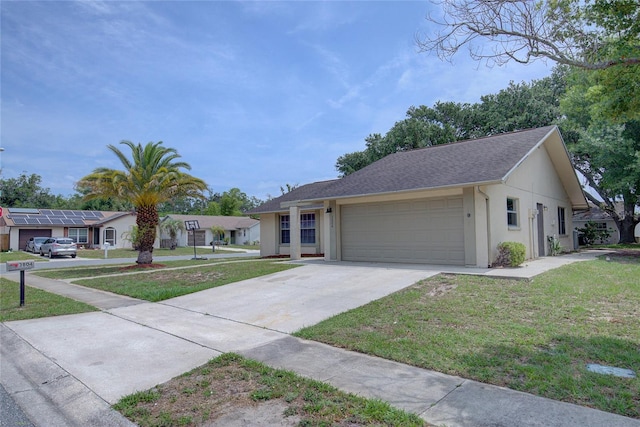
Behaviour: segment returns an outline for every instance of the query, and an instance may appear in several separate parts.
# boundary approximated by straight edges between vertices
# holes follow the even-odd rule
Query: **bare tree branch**
[[[436,19],[431,13],[427,19],[438,25],[439,29],[433,36],[416,35],[416,41],[421,51],[435,52],[441,59],[448,61],[464,46],[468,48],[470,55],[474,60],[484,62],[489,66],[503,65],[510,61],[528,63],[538,59],[550,59],[558,63],[594,70],[607,68],[616,65],[640,65],[640,43],[638,39],[639,26],[636,21],[640,18],[640,0],[613,0],[606,10],[597,9],[592,0],[561,0],[536,2],[531,0],[431,0],[442,7],[445,16]],[[622,50],[616,48],[620,46],[627,46]]]

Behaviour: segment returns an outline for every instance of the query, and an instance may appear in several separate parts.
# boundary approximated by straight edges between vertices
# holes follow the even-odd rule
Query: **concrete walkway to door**
[[[477,425],[640,426],[640,421],[458,378],[291,337],[289,333],[396,291],[442,271],[458,270],[444,267],[331,263],[314,260],[304,262],[302,267],[152,304],[123,297],[121,306],[114,302],[114,295],[106,294],[104,311],[41,319],[7,322],[0,327],[2,341],[0,382],[36,425],[76,425],[105,426],[130,425],[108,407],[124,395],[162,383],[225,352],[237,352],[275,367],[282,367],[334,385],[344,390],[390,402],[394,406],[414,412],[432,424],[455,426]],[[41,280],[38,287],[57,286],[60,293],[60,282]],[[593,259],[593,255],[585,255],[566,262]],[[67,296],[72,296],[75,285],[66,285]],[[99,295],[92,295],[93,304],[100,307]],[[77,299],[87,297],[83,287]],[[485,275],[491,271],[476,271]],[[525,274],[526,268],[516,270]]]

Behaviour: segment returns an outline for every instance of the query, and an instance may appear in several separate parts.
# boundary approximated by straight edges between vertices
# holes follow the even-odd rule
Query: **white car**
[[[58,256],[63,256],[68,255],[72,257],[72,258],[76,258],[77,252],[77,247],[75,243],[71,238],[65,237],[52,237],[45,240],[45,242],[41,244],[40,249],[40,255],[43,256],[47,255],[51,258]]]
[[[49,238],[47,237],[31,237],[27,242],[25,248],[25,252],[39,253],[41,244]]]

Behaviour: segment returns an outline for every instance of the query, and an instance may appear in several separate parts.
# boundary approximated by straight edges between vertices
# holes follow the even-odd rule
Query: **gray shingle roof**
[[[482,138],[451,143],[391,154],[352,174],[340,179],[309,184],[268,202],[247,213],[261,213],[281,211],[280,203],[298,200],[317,201],[331,199],[425,189],[442,188],[483,183],[500,182],[524,159],[526,155],[554,130],[554,125],[540,128],[508,133]]]
[[[317,199],[333,198],[423,189],[429,189],[456,186],[466,184],[500,181],[548,134],[553,130],[553,126],[552,126],[435,146],[392,154],[360,170],[337,181],[316,193]]]

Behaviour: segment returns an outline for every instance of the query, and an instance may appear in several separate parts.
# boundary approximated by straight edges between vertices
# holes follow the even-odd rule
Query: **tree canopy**
[[[405,119],[397,122],[385,135],[372,134],[365,138],[366,146],[365,150],[346,154],[339,157],[336,162],[336,168],[342,177],[350,174],[392,153],[506,132],[548,125],[559,117],[559,97],[564,91],[564,76],[566,69],[559,66],[550,77],[527,83],[510,83],[508,87],[495,94],[483,95],[480,102],[475,104],[446,102],[438,102],[431,107],[423,106],[409,108]]]
[[[23,172],[16,178],[0,179],[0,205],[5,207],[26,208],[65,208],[65,199],[61,196],[51,195],[49,188],[42,187],[42,177],[37,174],[29,174]]]

